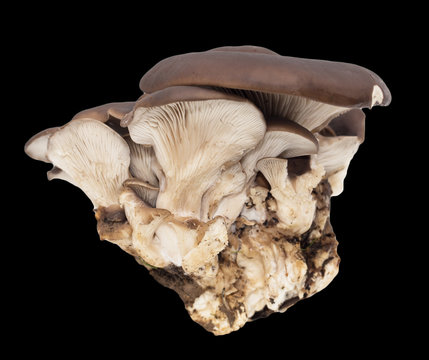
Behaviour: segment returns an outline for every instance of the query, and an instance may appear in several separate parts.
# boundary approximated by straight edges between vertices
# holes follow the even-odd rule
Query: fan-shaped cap
[[[50,162],[47,156],[49,137],[61,128],[59,127],[52,127],[54,128],[49,128],[42,131],[36,134],[29,139],[24,146],[24,150],[27,155],[33,159],[40,161],[47,162],[45,163],[50,163]]]
[[[134,111],[127,114],[121,121],[121,126],[124,127],[128,126],[132,121],[135,110],[141,107],[146,108],[161,106],[181,101],[182,102],[191,101],[214,100],[222,100],[247,101],[244,98],[231,94],[207,88],[195,86],[173,86],[151,93],[145,94],[139,98],[134,107]]]
[[[123,183],[129,176],[130,152],[128,145],[122,137],[106,125],[97,120],[83,119],[71,121],[51,136],[48,143],[47,158],[58,168],[65,172],[58,177],[51,173],[51,178],[71,179],[73,184],[81,188],[90,199],[96,208],[119,204],[119,192]]]
[[[361,144],[364,140],[365,136],[365,114],[362,110],[358,109],[353,109],[333,119],[328,125],[329,129],[333,131],[332,135],[341,136],[356,136]]]
[[[72,119],[73,120],[87,118],[89,118],[100,121],[104,123],[108,121],[112,117],[120,120],[129,112],[133,109],[135,102],[117,102],[109,103],[81,111],[75,115]]]
[[[381,78],[371,71],[360,66],[348,63],[298,58],[278,55],[267,52],[231,51],[219,50],[183,54],[170,57],[159,62],[143,76],[140,82],[140,88],[145,92],[151,93],[171,86],[181,85],[214,86],[218,87],[294,95],[328,104],[350,108],[372,107],[374,105],[389,105],[391,98],[390,92]]]
[[[249,179],[253,176],[256,171],[255,167],[258,160],[265,158],[278,157],[281,153],[283,158],[287,158],[313,154],[317,153],[318,149],[318,141],[312,133],[303,127],[296,123],[285,119],[277,118],[267,119],[267,130],[263,139],[256,148],[247,153],[241,161],[243,168]]]
[[[120,127],[120,123],[127,114],[132,111],[135,104],[135,102],[128,101],[130,102],[117,102],[109,103],[95,107],[84,110],[76,114],[71,120],[86,119],[91,119],[100,121],[104,123],[117,132],[122,135],[126,135],[127,131]]]
[[[224,168],[238,162],[244,154],[254,148],[262,140],[266,127],[262,112],[248,100],[213,90],[194,87],[177,87],[160,90],[159,92],[142,97],[136,105],[133,117],[127,124],[133,141],[146,146],[153,146],[155,154],[164,174],[166,186],[164,190],[160,179],[160,190],[156,206],[170,210],[172,213],[200,218],[201,199],[204,193],[216,180]]]

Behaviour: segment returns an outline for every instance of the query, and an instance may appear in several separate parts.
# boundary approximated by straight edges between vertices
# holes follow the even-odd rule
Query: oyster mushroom
[[[293,157],[312,154],[316,153],[318,149],[318,144],[317,140],[311,132],[296,123],[284,119],[274,118],[267,119],[267,129],[263,139],[259,143],[256,148],[248,152],[241,160],[241,165],[246,176],[246,183],[240,192],[224,197],[220,202],[213,216],[223,215],[231,219],[235,220],[240,213],[249,220],[265,221],[266,217],[265,212],[257,209],[258,206],[254,207],[249,211],[241,205],[246,201],[247,194],[252,196],[252,192],[259,190],[251,189],[257,172],[256,164],[261,158],[272,157],[276,157],[281,153],[287,157]]]
[[[134,179],[127,183],[143,200],[154,207],[158,192],[158,180],[152,168],[152,163],[156,161],[152,148],[142,146],[133,142],[129,136],[128,129],[120,126],[120,122],[134,109],[135,102],[127,101],[129,102],[119,102],[109,103],[84,110],[75,115],[71,120],[97,120],[103,122],[119,134],[124,137],[130,149],[130,172]],[[47,176],[51,178],[58,178],[59,175],[55,173]],[[63,171],[61,176],[66,177]]]
[[[128,133],[126,130],[120,127],[120,121],[127,113],[131,111],[134,105],[134,102],[117,102],[102,105],[81,111],[74,116],[71,120],[96,120],[101,121],[120,134],[124,135]],[[59,127],[55,127],[53,128],[45,129],[28,140],[24,148],[27,155],[36,160],[52,163],[47,156],[49,137],[61,128]],[[54,165],[53,169],[47,172],[48,180],[59,179],[65,180],[74,185],[73,177],[68,174],[62,169]]]
[[[163,187],[159,193],[156,206],[170,211],[177,216],[201,219],[201,203],[203,195],[215,182],[224,168],[240,161],[244,154],[254,148],[264,136],[266,126],[263,116],[253,104],[238,97],[232,97],[213,90],[193,87],[176,87],[166,89],[144,97],[136,105],[132,120],[127,123],[131,138],[137,143],[152,146],[165,178]]]
[[[53,169],[48,172],[48,179],[62,179],[80,188],[90,199],[96,212],[97,229],[101,239],[111,241],[118,245],[126,251],[130,253],[130,243],[131,229],[128,225],[119,203],[119,197],[123,182],[130,177],[128,168],[130,161],[129,148],[121,136],[102,122],[91,119],[78,119],[70,122],[63,127],[43,132],[29,140],[25,147],[27,153],[53,164]]]
[[[82,189],[91,201],[96,209],[100,206],[105,207],[113,205],[119,205],[119,194],[123,182],[130,177],[129,173],[130,153],[127,143],[115,132],[106,125],[96,120],[84,120],[80,119],[72,121],[50,136],[48,146],[47,157],[54,166],[63,170],[73,181],[78,187]]]
[[[296,122],[311,131],[316,132],[328,124],[333,118],[354,108],[372,107],[376,105],[389,105],[391,98],[388,88],[378,76],[369,70],[353,64],[346,63],[281,56],[267,49],[256,47],[228,47],[203,52],[183,54],[170,57],[159,62],[143,76],[140,82],[140,89],[150,93],[170,86],[185,85],[212,86],[226,92],[242,96],[250,100],[261,109],[265,117],[280,117]]]
[[[256,164],[260,159],[270,157],[278,157],[281,153],[284,158],[303,156],[304,155],[316,154],[318,150],[318,141],[311,132],[294,122],[278,118],[270,118],[268,121],[267,130],[263,139],[257,147],[244,156],[241,161],[243,168],[247,175],[249,181],[256,173]]]
[[[203,196],[221,175],[224,169],[239,161],[243,154],[255,147],[265,133],[265,122],[259,110],[247,101],[212,90],[192,87],[174,87],[141,98],[134,110],[132,119],[127,119],[131,138],[137,143],[153,147],[157,159],[163,175],[162,184],[157,198],[156,207],[170,211],[174,216],[181,218],[193,218],[200,222]],[[184,266],[185,271],[195,271],[225,247],[227,242],[225,223],[219,219],[214,218],[193,250],[188,254],[169,259],[176,265]],[[160,227],[155,235],[165,247],[181,248],[183,243],[182,233],[177,233],[176,229],[167,223]],[[207,236],[212,233],[217,235],[208,240]],[[200,224],[200,229],[206,228]]]
[[[140,85],[144,93],[136,102],[110,103],[80,112],[66,125],[45,130],[30,139],[23,150],[35,160],[54,163],[48,179],[60,178],[80,187],[93,203],[99,236],[118,245],[144,266],[157,281],[178,293],[192,319],[217,336],[239,330],[247,322],[277,312],[283,312],[295,303],[320,291],[332,281],[339,269],[338,243],[330,223],[330,197],[340,193],[350,161],[364,139],[365,117],[362,108],[389,104],[391,96],[384,82],[371,71],[352,64],[287,57],[262,47],[246,45],[218,47],[205,52],[177,55],[159,62],[142,77]]]
[[[319,152],[313,156],[316,162],[324,167],[325,171],[324,178],[328,178],[332,191],[332,196],[338,196],[343,190],[344,182],[350,162],[357,151],[360,145],[364,140],[364,135],[365,115],[360,109],[355,109],[340,116],[329,123],[328,128],[332,132],[324,135],[320,134],[315,134],[319,143]]]

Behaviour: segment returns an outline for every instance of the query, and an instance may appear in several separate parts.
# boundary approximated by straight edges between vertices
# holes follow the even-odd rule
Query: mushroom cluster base
[[[112,240],[136,258],[137,262],[146,267],[154,278],[161,284],[175,291],[180,297],[193,320],[215,335],[223,335],[239,329],[247,322],[270,315],[275,312],[283,312],[299,301],[309,297],[326,287],[338,273],[340,259],[337,253],[337,241],[329,220],[331,189],[328,180],[323,180],[313,189],[312,196],[317,204],[311,228],[300,236],[291,236],[285,227],[279,226],[279,221],[273,208],[277,206],[269,190],[257,184],[252,188],[243,208],[243,212],[250,212],[255,206],[262,215],[264,222],[250,221],[244,217],[240,217],[230,226],[227,245],[212,260],[192,272],[185,271],[182,267],[171,264],[162,268],[152,266],[137,255],[135,249],[129,244]],[[124,238],[124,232],[130,234],[138,229],[129,229],[129,223],[122,210],[118,209],[118,213],[108,218],[98,213],[98,230],[102,239]]]

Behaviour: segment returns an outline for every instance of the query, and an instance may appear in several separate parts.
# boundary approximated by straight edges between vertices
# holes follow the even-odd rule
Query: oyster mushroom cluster
[[[330,197],[341,194],[349,163],[363,141],[365,115],[361,109],[390,103],[391,96],[384,82],[373,72],[353,64],[287,57],[264,48],[253,46],[236,46],[173,56],[158,63],[144,75],[139,84],[143,94],[137,101],[107,104],[80,112],[65,125],[45,130],[32,137],[25,145],[25,152],[34,159],[54,164],[47,179],[62,179],[80,188],[93,203],[100,239],[114,243],[144,266],[159,283],[177,291],[192,319],[217,336],[240,329],[246,322],[277,312],[283,312],[298,301],[309,297],[326,287],[337,274],[340,260],[337,251],[337,240],[330,224]]]

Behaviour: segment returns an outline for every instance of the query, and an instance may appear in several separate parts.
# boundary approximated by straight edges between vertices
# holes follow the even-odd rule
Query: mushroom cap
[[[359,140],[361,144],[364,141],[365,135],[365,114],[362,110],[358,109],[353,109],[335,118],[328,124],[329,128],[333,131],[336,136],[356,136]]]
[[[318,154],[314,156],[316,163],[322,165],[326,172],[325,176],[328,180],[332,189],[332,196],[338,196],[343,190],[343,183],[346,176],[349,165],[353,157],[357,151],[361,142],[358,136],[323,136],[319,134],[316,134],[320,145]]]
[[[50,162],[47,156],[49,137],[61,128],[59,127],[52,127],[54,128],[49,128],[42,131],[36,134],[29,139],[24,146],[24,150],[27,155],[33,159],[40,161],[47,162],[45,163],[50,163]]]
[[[151,93],[145,94],[139,98],[134,107],[134,111],[140,107],[147,108],[161,106],[181,101],[218,100],[224,99],[238,101],[247,101],[245,98],[231,94],[227,94],[223,92],[212,89],[195,86],[173,86]],[[121,126],[124,127],[128,126],[132,121],[133,117],[131,113],[121,120]]]
[[[276,117],[271,117],[266,120],[267,124],[267,132],[281,132],[290,134],[294,136],[295,141],[293,145],[288,146],[287,154],[291,154],[287,157],[295,157],[304,155],[308,155],[312,154],[317,153],[318,149],[318,142],[316,137],[312,133],[302,126],[294,122],[289,120]]]
[[[100,121],[106,124],[114,130],[123,136],[127,134],[127,131],[120,127],[120,123],[126,116],[130,112],[132,111],[135,104],[135,102],[128,101],[130,102],[117,102],[109,103],[84,110],[76,114],[71,120],[86,119],[91,119]]]
[[[100,121],[104,123],[108,121],[112,117],[120,120],[129,112],[133,109],[135,102],[117,102],[109,103],[81,111],[74,116],[72,120],[80,119],[89,118]]]
[[[390,92],[381,78],[371,71],[358,65],[340,62],[299,58],[278,55],[265,52],[233,51],[218,50],[214,51],[198,52],[178,55],[167,58],[159,62],[144,75],[140,82],[140,88],[145,92],[151,93],[164,88],[179,85],[214,86],[218,87],[294,95],[332,105],[350,108],[372,107],[374,105],[388,105],[391,100]]]
[[[128,125],[131,137],[134,142],[148,146],[153,146],[155,154],[164,175],[166,181],[160,180],[160,191],[156,206],[184,216],[200,217],[201,199],[204,193],[216,180],[223,168],[239,161],[245,153],[256,147],[263,137],[266,127],[264,118],[260,110],[249,101],[239,97],[237,102],[235,95],[233,101],[230,95],[208,89],[203,89],[192,87],[184,88],[192,92],[214,95],[217,97],[190,101],[181,100],[172,102],[173,97],[169,96],[165,105],[160,105],[147,107],[136,104],[133,119]],[[159,92],[162,94],[174,92],[177,96],[174,100],[184,98],[178,88],[172,89],[168,88]]]
[[[88,119],[78,119],[70,122],[53,134],[49,139],[47,155],[50,162],[65,173],[61,175],[53,174],[52,178],[58,178],[67,180],[71,179],[73,184],[79,187],[91,200],[95,208],[119,204],[119,192],[122,187],[122,183],[129,177],[130,151],[126,141],[112,129],[100,121]]]
[[[259,160],[256,165],[256,170],[261,172],[265,177],[270,184],[273,189],[278,187],[283,188],[286,186],[286,182],[288,173],[288,159],[279,158],[267,157]]]
[[[283,158],[287,158],[313,154],[317,153],[318,149],[318,142],[315,136],[309,131],[295,122],[280,118],[269,118],[267,121],[267,129],[263,139],[256,148],[247,153],[241,161],[244,170],[248,176],[248,180],[254,175],[256,163],[263,158],[270,158],[279,156],[281,153]]]

